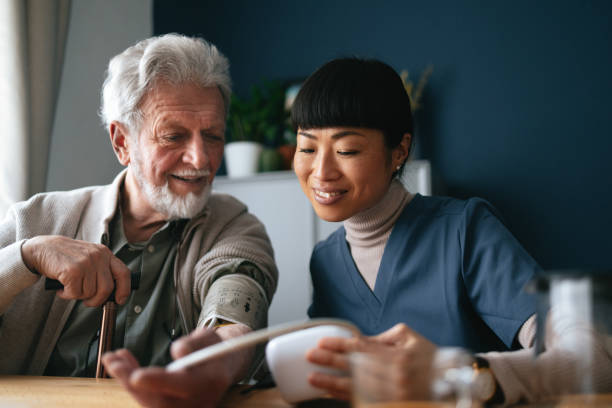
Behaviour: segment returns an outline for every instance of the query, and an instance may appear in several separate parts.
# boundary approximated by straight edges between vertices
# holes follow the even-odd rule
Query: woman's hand
[[[392,364],[389,364],[381,375],[372,377],[373,382],[377,381],[388,390],[387,394],[398,399],[425,399],[429,397],[429,386],[431,375],[431,366],[437,347],[422,336],[401,322],[388,330],[376,336],[369,337],[339,338],[324,338],[319,341],[318,347],[308,351],[306,357],[312,363],[344,371],[349,371],[349,352],[362,352],[380,356],[381,360],[392,355]],[[351,396],[351,378],[316,372],[310,375],[309,380],[310,384],[316,387],[324,389],[334,398],[349,400]]]

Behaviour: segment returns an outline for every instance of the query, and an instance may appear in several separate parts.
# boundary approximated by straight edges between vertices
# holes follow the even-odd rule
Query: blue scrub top
[[[535,311],[535,296],[525,292],[524,287],[540,268],[503,224],[490,204],[482,199],[459,200],[445,197],[425,197],[417,194],[404,209],[393,228],[383,254],[374,289],[370,289],[356,267],[345,239],[344,227],[340,228],[314,247],[310,265],[313,288],[313,301],[308,311],[309,317],[333,317],[346,319],[357,325],[364,334],[373,335],[388,329],[397,323],[403,322],[439,346],[458,346],[477,352],[514,349],[518,346],[514,341],[520,327]]]

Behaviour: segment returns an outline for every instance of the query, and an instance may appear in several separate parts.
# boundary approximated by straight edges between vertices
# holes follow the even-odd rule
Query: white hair
[[[127,126],[131,132],[138,132],[142,123],[142,113],[139,106],[143,98],[155,85],[156,81],[164,81],[173,84],[193,83],[203,87],[217,86],[224,101],[226,117],[229,112],[229,106],[231,91],[231,80],[229,74],[229,64],[227,58],[222,55],[215,46],[200,38],[192,38],[177,34],[167,34],[143,40],[130,47],[110,60],[102,91],[100,115],[107,130],[112,121],[117,121]]]

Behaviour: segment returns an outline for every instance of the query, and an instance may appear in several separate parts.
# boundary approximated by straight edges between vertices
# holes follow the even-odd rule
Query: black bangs
[[[292,107],[291,118],[295,130],[299,128],[306,129],[343,126],[372,128],[383,131],[388,147],[396,147],[404,133],[412,133],[412,118],[409,99],[400,77],[391,67],[381,61],[356,58],[343,58],[330,61],[313,73],[303,84]]]

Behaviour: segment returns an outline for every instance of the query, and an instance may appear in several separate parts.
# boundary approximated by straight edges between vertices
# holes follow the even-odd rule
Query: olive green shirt
[[[140,283],[138,289],[132,291],[125,304],[118,306],[115,331],[113,338],[113,349],[124,348],[129,349],[141,365],[165,365],[171,361],[169,350],[170,343],[182,334],[172,273],[178,242],[185,220],[168,222],[152,235],[148,242],[136,243],[129,243],[124,232],[121,212],[119,209],[111,223],[109,248],[130,269],[131,273],[140,272]],[[102,313],[101,307],[87,307],[80,300],[73,310],[64,328],[47,366],[45,375],[95,377],[100,324]]]

